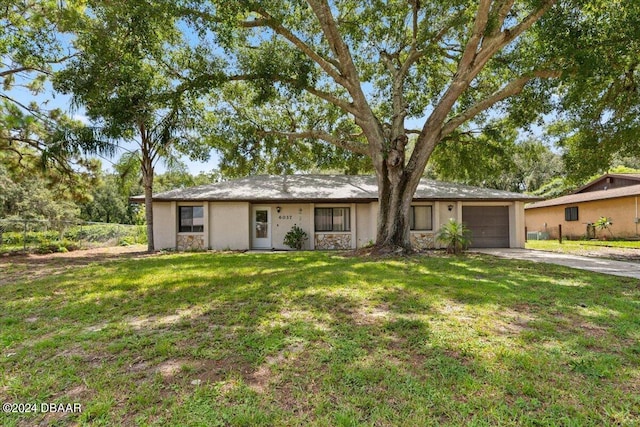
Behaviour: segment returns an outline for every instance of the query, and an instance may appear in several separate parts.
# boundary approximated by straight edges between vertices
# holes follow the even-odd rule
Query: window
[[[179,209],[179,232],[204,232],[204,218],[203,211],[204,211],[202,206],[180,206]]]
[[[578,221],[578,207],[568,207],[566,208],[565,209],[565,221]]]
[[[410,230],[432,230],[432,206],[411,206],[409,214],[409,220]]]
[[[315,231],[350,231],[350,208],[315,208]]]

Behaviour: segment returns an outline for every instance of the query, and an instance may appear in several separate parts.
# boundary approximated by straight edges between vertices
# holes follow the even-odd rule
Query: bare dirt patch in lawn
[[[167,384],[175,383],[206,384],[211,384],[233,379],[233,377],[243,379],[249,384],[253,383],[256,370],[247,362],[235,357],[226,357],[228,358],[218,360],[210,359],[205,360],[188,358],[169,359],[158,363],[153,363],[148,361],[138,360],[129,367],[130,372],[143,373],[145,377],[151,377],[156,374],[160,374]]]
[[[233,379],[233,377],[242,378],[249,384],[253,382],[256,371],[250,364],[235,357],[229,357],[221,360],[206,359],[180,358],[169,359],[159,362],[148,361],[138,358],[128,365],[127,371],[137,375],[138,379],[145,381],[157,374],[161,376],[166,384],[190,384],[194,385],[205,384],[211,384]]]
[[[272,382],[279,380],[279,375],[274,372],[274,367],[284,364],[288,361],[295,361],[303,351],[305,347],[302,343],[295,343],[279,351],[276,355],[267,357],[265,358],[265,362],[249,375],[246,379],[250,388],[259,393],[264,393]]]
[[[6,255],[0,256],[0,269],[3,273],[0,278],[0,285],[27,280],[34,280],[42,277],[60,274],[76,267],[117,259],[149,257],[154,255],[146,252],[146,245],[133,245],[131,246],[105,247],[59,253],[46,254]]]
[[[182,359],[172,359],[164,361],[155,367],[155,371],[161,375],[164,379],[170,379],[174,377],[182,371],[186,367],[191,366],[190,362],[186,360]]]
[[[508,309],[503,309],[501,312],[501,319],[493,322],[493,329],[497,334],[511,336],[516,336],[525,331],[530,329],[530,322],[536,318],[527,312],[528,308],[524,310]],[[521,308],[527,306],[521,305]]]
[[[187,319],[194,320],[198,315],[202,314],[194,308],[190,308],[192,309],[178,310],[177,309],[175,314],[171,314],[164,316],[137,316],[124,318],[123,321],[134,330],[144,330],[150,327],[168,327],[177,324],[181,321]],[[101,327],[97,325],[93,327]]]
[[[358,307],[353,311],[352,316],[356,325],[362,326],[365,325],[372,325],[389,320],[393,316],[387,304],[382,304],[374,307],[368,306],[364,306]]]

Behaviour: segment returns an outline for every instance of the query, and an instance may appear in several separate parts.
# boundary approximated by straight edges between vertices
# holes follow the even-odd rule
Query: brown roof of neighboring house
[[[177,189],[153,195],[153,201],[240,201],[261,202],[304,201],[308,202],[337,201],[372,201],[378,199],[378,189],[376,176],[354,175],[305,175],[267,176],[262,175],[249,177],[217,183],[182,189]],[[518,193],[422,179],[419,184],[413,200],[466,200],[489,201],[535,201],[541,198]],[[137,196],[130,199],[139,203],[144,202],[144,196]]]
[[[640,173],[607,173],[585,184],[573,192],[576,193],[580,193],[592,186],[596,185],[601,182],[608,178],[622,178],[623,180],[634,181],[638,181],[638,184],[640,184]]]
[[[636,179],[640,181],[640,173],[611,173],[606,175],[613,177],[632,178]]]
[[[617,198],[633,196],[640,196],[640,185],[636,185],[616,188],[605,190],[573,194],[543,201],[532,203],[525,206],[525,209],[532,209],[552,206],[577,204],[577,203]]]

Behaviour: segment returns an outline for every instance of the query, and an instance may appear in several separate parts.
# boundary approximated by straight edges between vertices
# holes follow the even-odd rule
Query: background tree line
[[[123,156],[113,166],[113,172],[102,170],[99,160],[89,185],[85,186],[81,192],[78,188],[70,190],[65,181],[57,181],[56,176],[44,171],[25,178],[23,169],[9,169],[5,164],[0,164],[0,186],[3,190],[0,194],[0,219],[24,219],[47,220],[53,222],[66,221],[70,222],[83,221],[141,225],[145,223],[144,205],[129,202],[131,197],[141,195],[143,191],[142,178],[138,165],[127,156]],[[193,175],[186,170],[184,166],[176,166],[172,170],[156,175],[156,187],[159,192],[220,181],[220,175],[215,171]]]

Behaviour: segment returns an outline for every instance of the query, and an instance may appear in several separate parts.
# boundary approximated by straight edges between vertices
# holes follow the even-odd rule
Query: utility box
[[[533,231],[534,232],[528,231],[527,234],[527,240],[548,240],[549,238],[549,234],[545,232]]]

